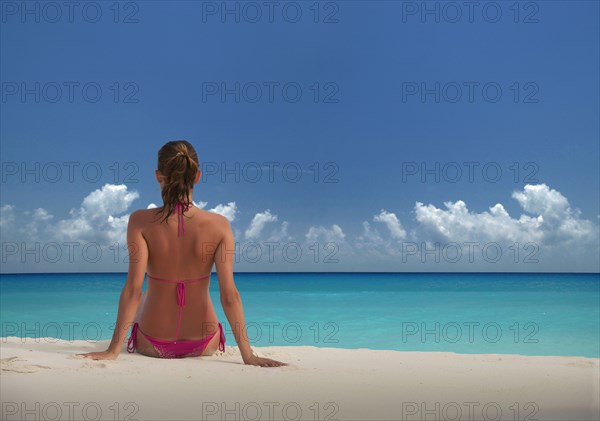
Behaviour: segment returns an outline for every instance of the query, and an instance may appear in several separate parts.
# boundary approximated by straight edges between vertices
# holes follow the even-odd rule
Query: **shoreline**
[[[451,351],[419,350],[409,350],[379,349],[362,347],[358,348],[316,346],[310,345],[280,345],[258,346],[252,345],[252,349],[280,348],[284,349],[293,348],[311,348],[328,350],[369,351],[373,351],[377,352],[384,351],[398,352],[403,354],[410,353],[435,354],[451,354],[469,356],[492,356],[550,358],[580,358],[600,361],[600,357],[593,357],[581,355],[532,355],[512,353],[468,353]],[[73,340],[68,340],[51,337],[28,337],[24,338],[15,336],[0,337],[0,348],[7,344],[17,344],[21,343],[26,345],[45,343],[51,344],[62,343],[80,346],[94,346],[101,350],[103,346],[107,347],[111,340],[110,338],[102,339],[95,341],[79,339]],[[237,348],[237,346],[226,345],[226,348]],[[124,344],[122,353],[126,353]],[[90,351],[80,351],[84,353]]]
[[[600,414],[600,358],[561,356],[525,356],[517,354],[462,354],[451,352],[434,352],[284,346],[253,347],[256,354],[290,363],[288,367],[266,368],[243,365],[237,346],[226,346],[225,352],[208,357],[177,359],[160,359],[127,353],[124,347],[118,359],[97,361],[74,356],[78,353],[104,350],[110,341],[68,341],[55,339],[7,337],[0,341],[1,358],[2,420],[19,420],[29,409],[38,415],[35,419],[53,419],[60,410],[63,419],[81,419],[85,408],[89,419],[140,419],[267,420],[284,419],[379,420],[484,419],[483,412],[491,419],[587,420],[598,419]]]

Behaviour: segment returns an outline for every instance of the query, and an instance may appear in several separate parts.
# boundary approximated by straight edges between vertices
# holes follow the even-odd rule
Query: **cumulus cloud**
[[[550,188],[544,184],[540,185],[526,185],[523,192],[513,192],[512,197],[518,201],[525,211],[539,215],[541,229],[544,240],[557,244],[568,242],[586,243],[594,240],[598,240],[598,226],[592,222],[581,218],[581,210],[572,208],[567,199],[559,192]]]
[[[70,213],[71,217],[60,221],[56,225],[54,234],[58,239],[74,241],[96,241],[102,244],[116,242],[123,244],[126,242],[126,229],[129,215],[115,216],[128,210],[134,200],[139,197],[139,193],[135,191],[129,191],[126,185],[105,184],[102,188],[95,190],[85,197],[79,209],[71,209]]]
[[[266,224],[277,221],[278,219],[277,215],[272,215],[268,208],[266,211],[262,212],[256,213],[251,222],[249,226],[245,232],[245,239],[256,239],[260,236],[262,231]]]
[[[0,228],[4,229],[8,228],[14,224],[15,218],[14,209],[15,209],[14,205],[7,204],[0,207]]]
[[[273,230],[267,239],[267,241],[272,242],[288,242],[294,240],[294,237],[288,233],[288,228],[289,224],[288,221],[283,221],[280,226],[280,227]]]
[[[27,215],[29,221],[25,227],[25,232],[30,240],[38,238],[40,229],[44,230],[48,227],[48,223],[54,216],[48,213],[44,208],[38,208],[33,211],[25,211],[24,214]]]
[[[362,233],[355,238],[354,246],[361,258],[376,259],[380,259],[386,257],[399,255],[399,248],[396,240],[391,234],[387,237],[382,234],[367,221],[362,221]],[[374,218],[378,216],[375,214]]]
[[[524,210],[528,213],[542,215],[548,218],[558,219],[563,217],[565,214],[570,213],[570,206],[568,200],[559,192],[550,188],[545,184],[537,185],[526,185],[522,192],[514,191],[511,196],[516,199]]]
[[[373,219],[375,221],[384,223],[387,227],[390,233],[393,238],[401,240],[406,238],[406,232],[395,214],[382,209],[379,214],[374,216]]]
[[[322,226],[314,227],[316,226],[311,226],[305,236],[307,241],[310,242],[320,241],[327,242],[345,242],[346,235],[338,224],[333,224],[330,229]]]
[[[236,202],[229,202],[227,205],[220,204],[213,208],[208,211],[216,213],[228,218],[229,222],[233,222],[236,217],[237,209]],[[204,204],[202,207],[206,206],[206,202],[200,202]]]
[[[352,267],[354,263],[355,251],[352,245],[347,239],[347,235],[338,224],[332,224],[330,228],[322,226],[310,226],[305,236],[305,241],[302,247],[308,259],[306,263],[313,267],[320,267],[321,270],[334,271],[346,270]]]
[[[362,231],[356,236],[347,234],[339,224],[309,226],[302,241],[302,250],[312,257],[298,270],[308,270],[327,261],[341,263],[335,270],[429,270],[429,265],[406,266],[402,259],[403,245],[409,242],[424,244],[429,248],[435,243],[497,242],[508,248],[512,243],[536,243],[539,247],[540,265],[514,267],[486,266],[476,268],[483,270],[586,270],[599,270],[600,234],[598,223],[583,219],[581,211],[571,206],[564,195],[544,184],[524,186],[521,190],[512,192],[512,197],[521,207],[522,213],[512,217],[500,202],[481,212],[472,212],[463,200],[445,201],[441,207],[416,201],[414,208],[414,221],[401,221],[394,212],[384,209],[371,216],[372,221],[362,221]],[[115,243],[124,244],[131,205],[140,195],[123,185],[107,184],[85,196],[79,207],[71,210],[66,218],[52,215],[45,209],[40,207],[17,213],[17,207],[7,204],[0,206],[0,225],[3,240],[17,244],[23,241],[61,241],[96,242],[106,247]],[[256,213],[245,230],[231,224],[236,238],[274,242],[289,241],[294,238],[288,231],[290,224],[286,221],[280,222],[279,216],[268,210]],[[235,202],[215,205],[210,211],[223,215],[231,222],[237,219],[238,209]],[[437,269],[474,270],[473,266],[465,267],[437,265]],[[207,206],[207,202],[199,202],[196,206],[203,209]],[[319,243],[319,255],[315,251],[314,243]],[[285,271],[288,267],[285,263],[277,268]],[[322,265],[323,269],[334,270],[331,265]],[[148,210],[157,206],[150,202]],[[265,267],[252,266],[262,271]]]
[[[550,188],[544,184],[538,185],[526,185],[522,191],[515,191],[512,195],[519,203],[524,211],[533,215],[522,214],[517,218],[512,218],[502,204],[498,203],[485,212],[478,213],[469,211],[466,205],[462,200],[444,203],[445,209],[417,202],[415,208],[416,219],[420,224],[416,232],[421,237],[437,240],[458,241],[489,241],[534,242],[548,249],[562,246],[573,241],[590,241],[597,240],[598,227],[590,221],[581,218],[581,211],[571,208],[567,199],[559,192]]]
[[[264,210],[266,211],[256,213],[246,229],[243,233],[243,239],[248,240],[262,242],[284,242],[293,240],[295,238],[288,233],[289,221],[283,221],[279,226],[273,224],[279,221],[278,216],[272,213],[270,209]],[[235,238],[242,238],[242,233],[238,230],[234,228]],[[269,231],[269,227],[273,228]]]
[[[532,217],[522,214],[519,219],[512,218],[501,204],[496,204],[487,211],[479,213],[469,211],[464,201],[459,200],[455,202],[444,202],[445,209],[440,209],[433,205],[425,205],[420,202],[416,202],[415,209],[416,220],[421,224],[416,229],[414,237],[436,241],[452,241],[456,242],[477,241],[495,241],[502,240],[527,242],[531,241],[535,242],[541,240],[541,234],[539,228],[543,221],[541,217]]]
[[[418,247],[419,252],[457,243],[463,246],[469,243],[479,245],[479,252],[485,246],[492,243],[500,245],[503,249],[505,266],[478,266],[477,270],[550,270],[595,271],[599,270],[600,230],[597,223],[582,218],[581,211],[572,207],[565,196],[544,184],[524,186],[522,190],[514,191],[512,195],[524,211],[519,215],[512,217],[501,203],[497,203],[482,212],[471,212],[464,200],[446,201],[443,208],[416,201],[414,209],[415,223],[408,234],[395,214],[383,209],[373,216],[373,221],[380,222],[386,227],[385,233],[381,233],[366,221],[362,221],[362,233],[356,236],[353,245],[357,252],[356,259],[366,258],[365,262],[377,260],[393,265],[395,259],[395,271],[408,266],[398,264],[401,260],[404,264],[407,251],[410,247]],[[540,264],[526,266],[522,263],[528,258]],[[409,268],[417,270],[427,270],[428,266],[422,264]],[[463,266],[461,270],[473,270],[474,266]],[[417,254],[417,258],[427,261],[423,254]],[[465,255],[470,252],[465,246],[461,250]],[[447,268],[457,269],[458,265],[452,265]],[[520,267],[508,267],[513,263]],[[435,260],[429,256],[429,261]],[[508,262],[514,258],[518,260]]]
[[[362,221],[363,233],[357,238],[362,242],[377,243],[381,243],[385,240],[381,236],[377,229],[371,227],[368,221]]]

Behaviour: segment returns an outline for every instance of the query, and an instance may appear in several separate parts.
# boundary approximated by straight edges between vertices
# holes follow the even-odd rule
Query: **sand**
[[[107,349],[108,341],[91,342],[9,337],[0,339],[1,376],[0,381],[3,420],[77,420],[81,419],[122,420],[488,420],[600,420],[600,359],[577,357],[551,357],[492,354],[479,355],[438,352],[405,352],[382,350],[323,348],[308,346],[285,346],[253,347],[256,354],[288,362],[288,367],[266,368],[244,365],[236,346],[227,346],[225,352],[214,356],[182,359],[156,359],[123,351],[117,360],[96,361],[79,357],[73,354]]]

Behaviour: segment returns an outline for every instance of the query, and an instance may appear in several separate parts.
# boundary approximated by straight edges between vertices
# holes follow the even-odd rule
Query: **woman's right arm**
[[[223,217],[222,220],[223,227],[222,231],[223,233],[222,238],[215,251],[215,261],[220,291],[220,300],[225,314],[232,329],[242,357],[245,364],[272,367],[287,365],[287,364],[271,359],[259,357],[253,354],[247,336],[242,302],[241,297],[235,285],[233,277],[233,262],[235,251],[235,244],[233,234],[228,220]]]

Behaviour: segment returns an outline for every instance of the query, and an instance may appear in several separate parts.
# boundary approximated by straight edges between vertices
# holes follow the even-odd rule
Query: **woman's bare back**
[[[210,274],[214,263],[215,251],[223,236],[221,216],[192,206],[184,215],[185,234],[178,236],[178,223],[176,213],[170,215],[167,221],[160,222],[165,215],[159,213],[159,208],[138,211],[139,223],[148,248],[147,274],[154,277],[170,280],[183,280],[196,279]],[[160,282],[147,276],[147,291],[138,310],[137,319],[143,332],[151,336],[167,340],[185,339],[201,339],[215,332],[218,328],[218,320],[209,293],[209,279],[193,282],[186,282],[186,298],[178,338],[175,337],[179,311],[176,299],[176,282]],[[138,340],[139,352],[149,355],[155,354],[153,346],[140,334]],[[209,344],[203,355],[210,355],[217,349],[219,341],[219,333]]]

